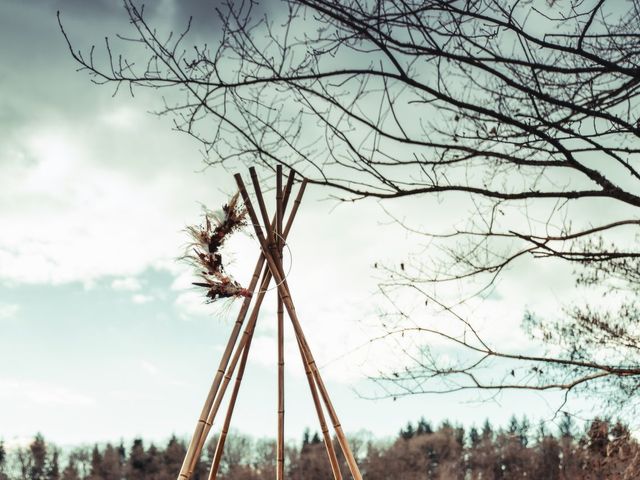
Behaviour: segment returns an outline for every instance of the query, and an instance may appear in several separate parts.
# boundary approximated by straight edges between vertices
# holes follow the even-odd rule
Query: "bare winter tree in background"
[[[124,1],[135,33],[109,41],[103,50],[77,50],[65,32],[72,54],[97,83],[158,89],[165,93],[164,115],[173,117],[177,129],[202,141],[211,164],[256,163],[271,168],[281,161],[347,200],[438,196],[444,209],[463,204],[462,218],[445,231],[434,231],[407,218],[405,227],[420,230],[441,254],[434,260],[418,257],[392,271],[393,279],[384,285],[385,294],[402,287],[430,297],[429,284],[469,279],[486,290],[511,263],[529,262],[532,269],[549,258],[574,266],[578,283],[599,299],[606,293],[610,301],[567,306],[564,317],[558,321],[527,314],[525,322],[531,334],[549,346],[548,355],[526,357],[480,337],[472,321],[441,305],[463,329],[457,334],[416,326],[411,333],[436,335],[467,352],[457,364],[445,363],[426,347],[409,359],[406,367],[379,380],[390,395],[461,389],[556,389],[571,391],[586,387],[615,403],[636,398],[640,379],[639,283],[640,141],[640,1],[607,0],[508,1],[504,0],[423,0],[353,1],[290,0],[278,3],[230,2],[218,12],[220,24],[211,28],[216,47],[192,46],[190,32],[173,36],[157,31],[140,7],[128,0]],[[490,362],[495,366],[492,377],[477,374]]]

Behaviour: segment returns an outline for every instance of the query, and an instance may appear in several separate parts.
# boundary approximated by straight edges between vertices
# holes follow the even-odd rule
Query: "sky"
[[[125,13],[118,1],[42,0],[4,0],[0,5],[0,315],[0,439],[17,445],[39,432],[61,445],[127,440],[139,436],[159,443],[174,434],[187,438],[192,431],[234,320],[238,304],[206,305],[200,293],[192,288],[193,273],[180,259],[188,239],[183,228],[201,221],[202,205],[215,209],[234,193],[233,169],[205,168],[198,143],[172,130],[170,121],[148,113],[161,105],[157,92],[138,90],[134,99],[124,92],[114,96],[112,87],[94,85],[72,60],[55,19],[58,8],[75,43],[86,47],[128,27]],[[401,361],[395,342],[369,342],[380,333],[379,314],[385,303],[375,288],[380,279],[375,263],[399,263],[424,242],[390,221],[385,209],[426,221],[447,221],[447,205],[420,198],[385,203],[384,208],[373,200],[339,205],[325,191],[310,186],[289,238],[289,282],[299,316],[346,431],[392,437],[402,426],[423,416],[437,424],[447,418],[469,425],[489,419],[503,425],[512,414],[551,420],[557,396],[528,393],[506,394],[482,403],[475,393],[371,400],[380,393],[367,378]],[[572,279],[550,262],[535,271],[513,271],[519,282],[504,280],[473,314],[495,341],[516,349],[527,342],[518,326],[527,307],[553,312],[574,288]],[[239,431],[261,437],[276,434],[276,385],[275,298],[270,293],[262,311],[232,426]],[[317,429],[311,401],[290,329],[286,334],[287,438],[300,439],[304,428]],[[206,38],[212,17],[211,2],[164,0],[150,4],[160,25],[170,30],[194,14],[198,34]],[[258,255],[258,244],[249,234],[238,234],[228,246],[232,275],[246,285]],[[416,320],[429,317],[429,310],[415,308]],[[273,178],[259,171],[266,185]]]

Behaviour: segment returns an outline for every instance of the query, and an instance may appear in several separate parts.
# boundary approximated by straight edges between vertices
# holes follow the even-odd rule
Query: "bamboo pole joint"
[[[299,182],[299,189],[285,222],[284,217],[296,179],[296,173],[291,170],[283,187],[282,165],[277,165],[275,175],[275,215],[270,218],[257,171],[252,167],[249,172],[260,217],[258,216],[241,175],[236,173],[235,178],[241,196],[260,245],[260,253],[248,290],[251,294],[244,299],[216,372],[178,476],[178,480],[190,480],[197,468],[208,434],[212,428],[228,388],[235,373],[235,378],[208,476],[208,480],[214,480],[217,476],[223,456],[225,444],[243,377],[259,312],[272,278],[277,288],[277,409],[276,480],[285,480],[285,441],[284,436],[285,400],[284,318],[286,313],[290,320],[305,372],[319,424],[332,474],[335,480],[343,480],[340,465],[327,420],[328,416],[347,467],[353,479],[362,480],[361,474],[306,338],[296,311],[283,267],[283,250],[308,182],[303,177]]]

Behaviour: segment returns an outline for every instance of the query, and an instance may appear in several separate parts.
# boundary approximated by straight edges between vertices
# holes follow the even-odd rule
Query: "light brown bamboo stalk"
[[[338,461],[328,427],[325,418],[311,370],[309,366],[302,346],[299,340],[297,341],[312,397],[319,422],[332,471],[335,480],[342,480],[342,475],[340,471]]]
[[[288,286],[285,279],[281,285],[283,292],[283,301],[291,319],[295,332],[299,339],[305,353],[307,362],[312,372],[319,391],[332,421],[333,427],[351,473],[355,480],[362,480],[362,477],[351,449],[327,390],[302,329],[290,296],[287,296]],[[278,278],[274,276],[275,281],[278,282]]]
[[[283,243],[281,238],[282,232],[282,222],[283,218],[282,211],[282,166],[277,164],[276,171],[276,232],[277,234],[275,239],[276,245],[281,258],[282,258],[282,251]]]
[[[194,472],[199,455],[203,448],[221,404],[225,394],[241,355],[252,333],[255,326],[260,308],[272,276],[269,270],[265,270],[261,283],[261,287],[254,303],[252,311],[241,338],[235,350],[226,370],[214,401],[205,421],[202,433],[196,446],[196,451],[198,455],[194,457],[192,462],[189,466],[189,476]]]
[[[269,231],[269,225],[271,225],[269,221],[269,217],[264,198],[262,195],[260,186],[256,171],[254,167],[250,167],[249,170],[253,185],[256,192],[256,196],[262,217],[262,220],[265,226],[268,231],[267,242],[271,245],[275,245],[275,236],[273,233],[274,229],[272,227]]]
[[[278,424],[276,475],[276,480],[284,480],[284,432],[285,412],[284,369],[284,315],[282,299],[279,293],[277,293],[277,327],[278,347],[277,351],[278,361]],[[282,169],[281,165],[277,165],[276,170],[276,233],[275,238],[276,250],[281,262],[283,257],[282,222]]]
[[[360,471],[350,446],[342,428],[339,418],[330,398],[328,391],[321,376],[314,358],[302,329],[290,296],[286,280],[283,280],[282,286],[283,294],[283,301],[286,307],[293,325],[295,333],[303,349],[306,359],[307,364],[312,372],[314,379],[331,419],[335,433],[348,465],[350,472],[355,480],[363,480]],[[278,282],[278,278],[274,276],[275,281]]]
[[[235,345],[243,323],[249,308],[252,299],[248,296],[243,302],[234,325],[221,359],[213,381],[200,414],[195,430],[193,434],[179,473],[178,480],[183,479],[189,480],[192,469],[193,460],[198,458],[200,452],[196,452],[202,434],[205,426],[207,417],[213,403],[233,349]],[[265,257],[261,254],[257,262],[248,290],[253,294],[265,262]]]
[[[207,419],[211,410],[234,347],[251,302],[251,297],[246,297],[244,300],[224,351],[213,381],[202,409],[179,473],[178,480],[183,479],[189,480],[196,464],[205,441],[202,437],[206,429]],[[258,260],[248,288],[253,295],[265,262],[265,257],[261,254]],[[295,172],[291,171],[288,178],[283,197],[283,212],[285,211],[293,187]],[[304,191],[303,187],[298,193],[288,220],[288,226],[292,223],[295,216]]]
[[[242,381],[255,328],[253,328],[248,334],[247,340],[242,351],[242,356],[238,370],[233,390],[229,402],[223,426],[217,443],[211,468],[208,476],[208,480],[214,480],[217,475],[223,454],[224,448],[235,406],[240,387]],[[265,291],[268,285],[264,283]],[[254,316],[257,318],[257,314]]]
[[[286,226],[282,235],[284,241],[286,241],[292,226],[293,221],[300,205],[302,197],[305,191],[308,182],[307,179],[303,179],[299,188],[298,194],[295,199],[292,208],[292,210],[289,216]],[[283,202],[283,211],[285,205]]]
[[[306,358],[330,417],[339,443],[347,461],[351,474],[355,480],[362,480],[362,477],[346,437],[342,429],[339,419],[331,401],[306,339],[303,332],[290,295],[288,285],[283,275],[279,258],[272,256],[268,243],[258,222],[256,214],[241,176],[236,173],[235,178],[247,210],[252,220],[254,228],[263,252],[283,300],[284,305],[291,320],[296,334],[305,352]],[[260,198],[261,192],[259,186],[256,190],[256,195]],[[272,233],[267,225],[267,237]]]

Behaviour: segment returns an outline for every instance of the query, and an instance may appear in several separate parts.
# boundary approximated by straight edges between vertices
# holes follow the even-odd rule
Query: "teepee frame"
[[[302,180],[290,213],[283,228],[285,212],[289,202],[295,181],[295,172],[291,171],[283,189],[282,167],[278,165],[276,171],[276,213],[270,220],[255,168],[249,170],[261,218],[259,219],[240,173],[234,176],[260,246],[261,252],[248,288],[249,295],[244,299],[223,354],[188,448],[177,480],[190,480],[198,462],[207,437],[217,416],[222,401],[235,373],[235,379],[209,473],[208,480],[214,480],[217,475],[239,390],[242,380],[256,323],[265,294],[273,278],[277,288],[278,397],[277,408],[277,449],[276,480],[284,480],[284,431],[285,409],[283,330],[285,311],[291,321],[305,371],[334,479],[342,480],[336,452],[325,416],[325,410],[333,427],[338,445],[344,456],[351,476],[356,480],[363,479],[313,356],[297,315],[282,264],[283,248],[298,210],[307,183],[306,178]],[[241,332],[251,306],[249,319]]]

